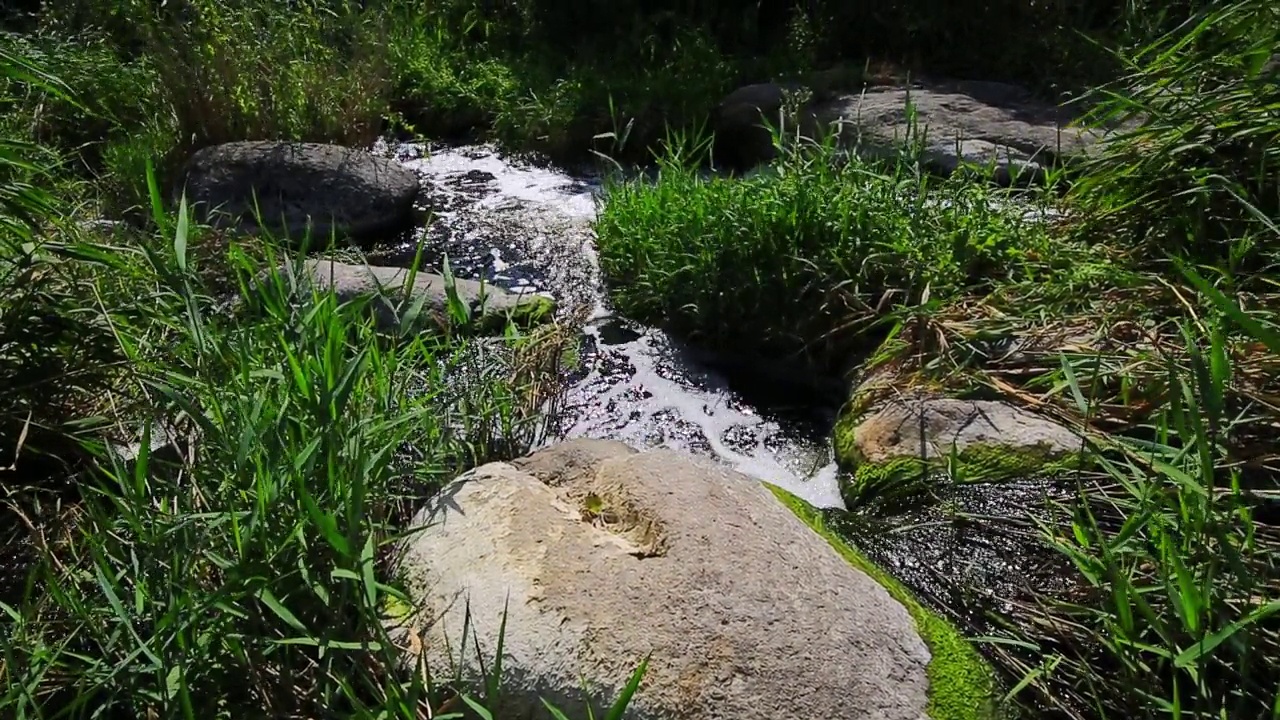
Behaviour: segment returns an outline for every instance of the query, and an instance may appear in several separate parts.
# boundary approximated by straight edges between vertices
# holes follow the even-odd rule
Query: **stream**
[[[836,469],[828,437],[841,397],[834,392],[830,408],[787,401],[795,394],[779,390],[777,383],[743,380],[739,371],[725,371],[708,355],[681,343],[661,330],[637,324],[613,314],[598,266],[591,226],[603,188],[600,179],[504,156],[491,146],[429,147],[419,144],[401,144],[383,148],[420,176],[424,189],[420,202],[433,218],[407,243],[369,260],[377,264],[404,264],[422,242],[429,258],[447,257],[456,276],[481,280],[512,291],[542,293],[555,298],[562,313],[580,307],[587,316],[580,353],[582,369],[573,375],[562,418],[563,438],[584,437],[620,440],[638,448],[663,446],[718,460],[745,474],[778,485],[820,508],[842,508]]]
[[[815,383],[805,373],[779,368],[744,368],[680,342],[659,328],[643,326],[613,313],[598,265],[591,224],[604,191],[601,178],[506,156],[493,147],[404,144],[380,147],[419,174],[424,186],[419,205],[433,217],[396,247],[368,257],[373,264],[405,265],[422,245],[426,261],[437,265],[447,256],[453,273],[515,291],[544,293],[556,299],[560,314],[580,312],[587,316],[580,348],[581,367],[572,372],[557,440],[578,437],[620,440],[637,448],[664,446],[718,461],[749,476],[781,486],[825,512],[829,525],[910,588],[926,603],[980,636],[1000,629],[992,618],[1008,615],[1031,588],[1054,588],[1068,574],[1057,559],[1044,556],[1032,518],[1071,495],[1071,486],[1037,477],[976,486],[939,481],[929,500],[904,506],[845,512],[829,436],[846,388]]]

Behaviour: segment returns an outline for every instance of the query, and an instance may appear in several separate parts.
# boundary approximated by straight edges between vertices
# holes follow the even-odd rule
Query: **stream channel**
[[[570,173],[545,164],[506,157],[490,146],[432,146],[407,143],[375,148],[375,152],[389,153],[418,174],[424,184],[420,203],[433,217],[403,244],[368,256],[373,265],[406,265],[422,242],[425,263],[436,266],[446,256],[456,276],[481,280],[512,291],[545,293],[556,300],[561,311],[574,307],[588,308],[580,352],[581,368],[572,375],[559,438],[585,437],[620,440],[638,448],[662,446],[717,460],[751,477],[774,483],[826,511],[833,528],[854,542],[869,558],[908,585],[924,602],[960,621],[968,631],[981,634],[1030,586],[1046,589],[1063,581],[1062,568],[1048,568],[1042,553],[1036,552],[1031,514],[1043,509],[1048,498],[1063,499],[1066,488],[1035,477],[993,484],[938,483],[932,502],[881,512],[845,512],[829,436],[847,390],[835,381],[831,388],[806,376],[793,380],[775,368],[760,374],[686,345],[659,328],[643,326],[613,313],[597,261],[592,225],[604,188],[600,177]]]
[[[420,175],[424,189],[420,202],[433,216],[412,241],[383,255],[371,254],[370,263],[403,264],[423,241],[426,259],[448,258],[453,274],[522,293],[542,293],[554,298],[561,310],[586,307],[588,316],[580,349],[581,369],[574,374],[560,422],[564,438],[585,437],[621,440],[638,448],[665,446],[720,461],[748,475],[777,484],[818,507],[843,507],[828,435],[842,397],[833,393],[830,408],[787,401],[794,394],[747,381],[718,369],[715,358],[686,345],[657,328],[642,326],[612,313],[599,270],[591,226],[604,185],[598,177],[574,174],[537,163],[506,157],[490,146],[433,147],[407,143],[389,148],[398,160]]]

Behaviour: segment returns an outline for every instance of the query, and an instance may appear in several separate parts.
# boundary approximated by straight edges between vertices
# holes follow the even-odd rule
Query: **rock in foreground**
[[[272,234],[299,242],[309,230],[314,245],[326,245],[333,233],[340,239],[368,240],[403,229],[412,223],[413,203],[420,187],[417,175],[393,161],[373,156],[365,151],[327,144],[263,141],[225,143],[200,150],[188,162],[186,177],[186,195],[204,220],[216,226],[229,227],[251,234],[266,230]],[[255,197],[263,224],[259,226],[255,212]]]
[[[411,286],[406,287],[409,271],[403,268],[351,264],[327,260],[308,260],[304,266],[308,277],[319,289],[332,292],[343,302],[366,296],[374,296],[373,306],[379,326],[385,330],[395,330],[406,310],[419,300],[424,301],[420,313],[439,327],[449,323],[448,297],[446,277],[436,274],[418,271]],[[555,305],[551,299],[538,295],[513,293],[502,288],[472,280],[454,278],[454,285],[458,298],[466,305],[472,319],[483,327],[500,330],[509,317],[519,325],[528,325],[550,317]]]
[[[511,464],[495,463],[474,470],[446,488],[416,519],[424,528],[401,548],[400,563],[421,616],[407,623],[416,629],[405,640],[440,677],[452,677],[469,603],[471,631],[478,639],[486,668],[491,664],[504,609],[507,604],[502,718],[549,717],[538,698],[543,696],[573,717],[585,717],[583,679],[596,710],[608,706],[641,660],[650,655],[649,669],[627,717],[668,720],[809,718],[899,720],[925,720],[930,655],[907,611],[880,585],[850,564],[753,479],[664,450],[639,453],[617,442],[579,440],[562,444]],[[464,678],[478,676],[475,640],[468,638],[461,664]]]

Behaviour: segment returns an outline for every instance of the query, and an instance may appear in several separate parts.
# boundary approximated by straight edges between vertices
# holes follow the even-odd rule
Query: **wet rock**
[[[1003,401],[958,399],[910,393],[889,400],[856,420],[847,416],[837,425],[835,441],[838,460],[853,474],[842,486],[842,494],[849,508],[874,499],[877,494],[904,493],[915,489],[929,474],[952,471],[956,482],[987,482],[1023,476],[1050,474],[1078,457],[1084,448],[1080,436],[1059,423]]]
[[[931,169],[950,174],[964,163],[993,168],[997,182],[1007,183],[1016,178],[1037,178],[1056,163],[1066,162],[1089,152],[1103,136],[1099,131],[1070,126],[1073,116],[1067,109],[1035,101],[1028,92],[1015,86],[990,82],[950,82],[918,88],[887,88],[832,98],[814,109],[821,125],[838,130],[842,143],[864,154],[879,156],[912,152],[906,144],[919,141],[919,160]]]
[[[765,720],[781,717],[918,720],[927,718],[929,654],[910,615],[880,584],[846,562],[825,539],[814,533],[760,483],[737,473],[662,449],[640,453],[618,443],[579,441],[556,446],[513,464],[494,463],[472,471],[447,487],[416,519],[425,528],[403,544],[398,561],[420,616],[398,621],[397,633],[433,668],[460,667],[465,678],[478,676],[476,638],[486,665],[492,660],[505,607],[503,717],[545,717],[539,698],[544,697],[573,717],[585,716],[583,702],[606,708],[639,662],[649,655],[649,668],[628,718]],[[459,648],[467,610],[473,633],[461,658],[446,648]]]
[[[202,149],[191,158],[187,166],[185,193],[202,219],[212,224],[252,234],[264,231],[299,242],[309,228],[314,244],[326,244],[331,235],[363,241],[391,234],[413,223],[413,202],[419,190],[418,176],[399,164],[361,150],[326,144],[265,141],[249,141],[222,144]],[[259,226],[255,213],[255,196],[263,225]]]
[[[418,271],[411,286],[406,287],[409,271],[403,268],[351,264],[327,260],[308,260],[305,265],[306,277],[320,289],[332,291],[344,302],[363,296],[373,296],[377,298],[372,304],[379,325],[386,330],[396,330],[404,313],[421,299],[423,317],[430,319],[439,327],[449,323],[448,285],[444,276]],[[519,325],[528,325],[550,317],[554,309],[554,301],[541,295],[520,295],[483,282],[454,278],[457,297],[466,305],[471,317],[483,327],[500,332],[509,317]]]

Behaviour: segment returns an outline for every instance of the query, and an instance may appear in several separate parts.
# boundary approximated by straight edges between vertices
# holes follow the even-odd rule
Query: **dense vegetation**
[[[613,183],[598,225],[602,263],[620,311],[734,352],[803,356],[830,371],[850,370],[867,355],[914,378],[981,396],[1018,396],[1073,422],[1091,438],[1102,472],[1073,475],[1076,496],[1022,531],[1056,553],[1075,574],[1068,593],[1033,588],[1004,602],[1003,630],[981,643],[1007,681],[1011,709],[1029,718],[1280,718],[1278,449],[1280,154],[1279,11],[1268,1],[976,2],[642,2],[335,0],[71,0],[6,11],[0,84],[0,467],[0,613],[0,717],[441,717],[477,702],[398,668],[380,620],[404,598],[384,574],[387,548],[425,493],[467,466],[522,453],[544,439],[544,408],[570,327],[480,342],[460,314],[447,332],[375,333],[362,306],[311,293],[299,301],[268,240],[232,241],[166,203],[183,162],[196,148],[232,139],[289,138],[364,145],[389,132],[496,139],[512,148],[642,159],[658,151],[657,181]],[[716,99],[742,83],[833,67],[898,74],[924,71],[1024,83],[1048,98],[1096,89],[1097,110],[1146,120],[1086,164],[1071,186],[1004,192],[964,174],[940,181],[903,164],[840,160],[823,149],[786,152],[774,170],[738,180],[704,174],[701,131]],[[1049,337],[1065,328],[1123,341],[1106,347],[1051,348],[1029,366],[1008,367],[992,348]],[[154,425],[172,442],[124,455],[113,449]],[[1062,222],[1032,223],[1015,206],[1064,206]],[[227,314],[227,294],[247,296],[255,313]]]

